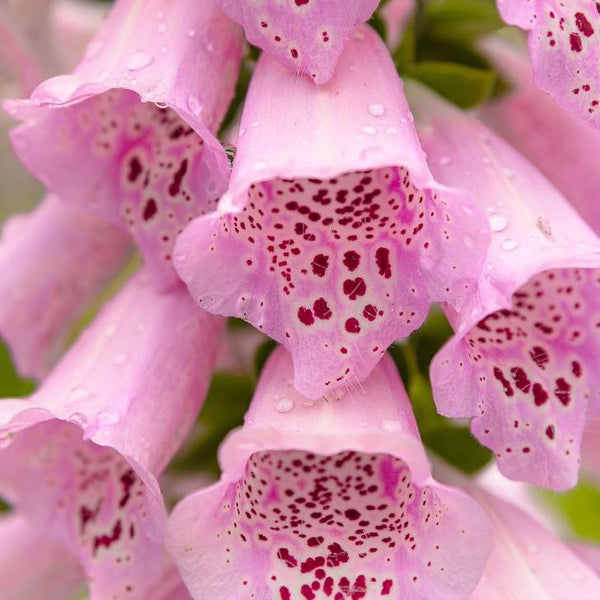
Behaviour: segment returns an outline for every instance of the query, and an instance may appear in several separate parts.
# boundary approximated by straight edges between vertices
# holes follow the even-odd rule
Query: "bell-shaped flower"
[[[84,588],[84,574],[77,560],[61,544],[46,536],[44,532],[37,529],[31,521],[22,515],[12,514],[0,516],[0,596],[5,600],[63,600],[73,597]]]
[[[577,553],[529,510],[525,511],[521,505],[518,496],[512,500],[507,499],[511,492],[507,491],[500,496],[495,493],[495,485],[490,487],[478,480],[467,480],[461,475],[444,465],[437,463],[433,473],[447,484],[460,487],[483,507],[493,523],[493,548],[482,577],[475,590],[468,598],[472,600],[505,600],[509,599],[564,600],[579,599],[594,600],[600,596],[600,578]]]
[[[590,125],[600,128],[600,78],[598,67],[600,56],[600,13],[597,2],[593,0],[571,0],[567,2],[560,0],[496,0],[501,15],[506,22],[529,31],[529,49],[533,67],[534,79],[537,86],[552,96],[559,105]]]
[[[600,172],[597,168],[596,156],[600,153],[600,132],[574,116],[561,110],[547,94],[533,84],[531,66],[526,56],[518,50],[500,39],[489,38],[481,45],[487,56],[514,87],[511,91],[498,99],[485,105],[481,113],[481,119],[540,169],[540,170],[575,207],[596,232],[600,234],[600,212],[597,199],[600,195]]]
[[[305,74],[318,84],[322,84],[331,78],[346,44],[351,35],[365,22],[369,19],[379,4],[379,0],[354,0],[350,2],[343,0],[294,0],[287,2],[276,0],[216,0],[225,12],[234,20],[243,26],[248,41],[271,55],[292,72]]]
[[[107,306],[46,379],[40,389],[28,400],[3,400],[0,404],[0,432],[3,440],[0,455],[0,493],[41,532],[61,543],[76,557],[87,575],[92,599],[145,600],[167,564],[162,545],[166,514],[157,479],[188,431],[202,403],[208,384],[219,338],[220,320],[198,310],[182,284],[167,294],[157,294],[146,272],[139,275]]]
[[[600,545],[589,542],[579,542],[570,544],[570,547],[576,555],[580,557],[594,572],[600,576]]]
[[[168,526],[167,547],[194,599],[227,600],[254,598],[269,600],[345,598],[389,598],[440,599],[465,598],[474,589],[482,573],[491,546],[491,527],[483,510],[465,494],[434,482],[406,394],[392,360],[386,356],[360,389],[337,395],[337,399],[312,401],[300,395],[291,384],[292,361],[281,347],[273,354],[265,368],[243,427],[230,435],[219,452],[223,475],[217,484],[188,496],[174,509]]]
[[[41,378],[55,361],[76,321],[86,307],[122,264],[130,247],[129,238],[114,226],[50,194],[33,213],[15,216],[3,226],[0,245],[0,335],[8,344],[19,372],[26,376]]]
[[[589,403],[597,413],[600,396],[600,371],[596,368],[600,344],[600,241],[558,191],[527,161],[475,119],[449,105],[422,88],[415,88],[413,97],[422,141],[435,176],[448,185],[462,186],[488,214],[492,237],[478,291],[460,312],[445,307],[456,334],[433,360],[432,380],[437,408],[448,417],[473,417],[472,428],[476,438],[495,452],[501,471],[509,477],[560,490],[576,484],[580,441]]]
[[[264,53],[255,70],[241,120],[232,180],[217,212],[194,220],[177,240],[173,264],[200,305],[208,311],[243,318],[288,348],[294,359],[296,388],[313,399],[338,386],[354,386],[369,374],[392,341],[407,335],[422,323],[432,302],[442,300],[458,305],[478,276],[489,238],[485,216],[471,209],[467,200],[436,183],[427,166],[395,68],[381,39],[367,26],[349,40],[333,80],[316,87],[307,78],[299,78]]]
[[[382,5],[380,13],[386,25],[387,42],[391,48],[396,48],[402,39],[406,23],[410,15],[415,9],[416,0],[389,0]]]
[[[228,156],[214,134],[233,94],[242,48],[241,30],[222,13],[211,0],[188,0],[167,4],[160,0],[120,0],[87,48],[86,55],[72,74],[52,78],[39,85],[27,101],[6,102],[10,115],[25,122],[12,133],[15,150],[27,167],[54,193],[120,225],[132,234],[160,286],[167,287],[178,281],[171,265],[171,250],[176,236],[193,217],[212,210],[215,200],[226,188],[229,172]]]

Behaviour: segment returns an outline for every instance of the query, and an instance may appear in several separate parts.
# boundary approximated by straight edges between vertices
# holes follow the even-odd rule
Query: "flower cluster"
[[[0,401],[0,493],[11,508],[0,520],[0,598],[11,600],[68,600],[87,586],[90,600],[455,600],[600,598],[600,559],[591,545],[570,546],[503,492],[512,480],[563,492],[577,484],[580,466],[600,474],[600,208],[596,149],[600,150],[600,5],[590,0],[497,0],[503,21],[529,32],[529,54],[507,36],[478,36],[453,51],[447,34],[457,16],[431,2],[356,0],[116,0],[110,10],[63,0],[16,0],[0,3],[0,65],[6,67],[1,95],[16,87],[28,99],[5,100],[15,154],[48,191],[37,209],[7,220],[0,241],[0,330],[20,374],[40,382],[31,396]],[[219,445],[219,481],[195,469],[192,484],[167,468],[183,456],[213,455],[196,424],[216,368],[248,372],[245,350],[260,345],[259,378],[243,422]],[[470,475],[456,452],[463,429],[446,418],[467,419],[476,442],[467,435],[468,455],[494,456],[502,486]],[[485,65],[501,82],[477,102],[463,102],[478,69],[429,59],[440,48]],[[454,335],[417,353],[410,343],[445,317]],[[435,401],[437,431],[423,425],[424,395]],[[228,420],[238,401],[234,391],[219,397],[218,412]],[[495,26],[501,25],[493,4],[481,1]],[[449,453],[441,450],[446,435],[457,435]]]

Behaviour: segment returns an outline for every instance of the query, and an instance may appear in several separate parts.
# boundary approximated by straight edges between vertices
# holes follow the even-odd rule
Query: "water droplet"
[[[131,71],[139,70],[144,68],[148,66],[154,62],[154,58],[153,55],[147,52],[136,52],[130,56],[126,66]]]
[[[101,410],[98,414],[98,425],[103,426],[113,425],[119,422],[121,418],[119,414],[113,411],[105,409],[106,410]]]
[[[378,103],[374,103],[369,106],[368,111],[371,115],[378,117],[384,116],[385,112],[385,108],[383,104]]]
[[[254,128],[258,127],[260,123],[258,120],[254,120],[256,121],[251,122],[251,127]]]
[[[69,416],[68,420],[78,426],[82,428],[85,428],[88,422],[87,418],[83,413],[79,412],[74,412]]]
[[[500,232],[506,229],[508,222],[506,215],[499,213],[493,213],[489,215],[489,221],[490,229],[494,232]]]
[[[486,165],[490,165],[491,163],[491,161],[489,157],[485,155],[482,158],[482,162]]]
[[[188,35],[191,37],[194,37],[196,34],[195,30],[191,29],[188,31]]]
[[[122,353],[118,353],[120,354],[115,355],[113,359],[113,364],[116,366],[122,366],[126,364],[129,358],[128,354]]]
[[[86,388],[82,386],[78,386],[73,388],[69,394],[69,401],[76,402],[81,402],[86,400],[90,398],[91,392]]]
[[[276,408],[279,413],[285,413],[289,412],[293,409],[294,405],[294,404],[293,400],[286,398],[282,398],[276,403]]]
[[[366,135],[375,135],[377,131],[375,127],[371,126],[366,126],[362,128],[362,132]]]
[[[504,166],[503,171],[504,175],[509,179],[513,179],[515,176],[515,175],[514,171],[509,168],[505,167]]]
[[[266,165],[267,166],[265,162],[259,161],[260,162],[256,162],[253,166],[253,170],[258,171],[265,169]]]
[[[502,244],[502,248],[505,250],[510,251],[515,249],[518,247],[518,243],[515,241],[511,239],[506,239]]]
[[[161,34],[166,32],[167,28],[167,25],[164,23],[162,23],[158,25],[157,30]]]
[[[161,53],[166,54],[168,50],[166,46],[162,46],[160,49]]]
[[[304,138],[301,142],[301,145],[305,147],[309,145],[309,141],[305,139]]]
[[[396,135],[398,132],[396,128],[394,127],[389,127],[385,129],[385,133],[389,135]]]
[[[160,109],[164,109],[168,108],[168,104],[167,104],[163,102],[154,102],[155,106]]]
[[[115,325],[113,324],[112,324],[108,326],[105,331],[105,334],[107,338],[111,338],[116,332],[117,329]]]
[[[396,420],[384,420],[381,424],[381,428],[388,433],[394,433],[398,432],[402,430],[402,426],[400,422]]]
[[[443,156],[439,161],[440,165],[445,166],[449,165],[452,161],[451,157],[447,156]]]

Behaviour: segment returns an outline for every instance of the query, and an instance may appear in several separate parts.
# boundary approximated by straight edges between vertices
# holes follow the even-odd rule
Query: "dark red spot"
[[[577,361],[572,361],[572,371],[573,375],[577,378],[581,377],[582,373],[582,368],[581,364]]]
[[[387,579],[383,581],[382,586],[381,594],[382,596],[387,595],[389,595],[393,584],[392,580]]]
[[[343,284],[343,290],[344,294],[348,296],[350,300],[356,300],[358,296],[364,296],[367,290],[366,285],[364,281],[361,277],[357,277],[355,280],[349,279],[345,280]]]
[[[143,212],[143,217],[144,221],[148,221],[154,217],[158,211],[158,208],[155,200],[151,198],[146,202]]]
[[[556,396],[563,405],[566,406],[570,403],[571,399],[570,394],[571,386],[565,379],[561,377],[556,380],[556,388],[554,392]]]
[[[324,538],[321,536],[314,536],[316,537],[312,537],[307,540],[307,545],[310,547],[314,547],[319,546],[322,542],[323,544]]]
[[[378,312],[377,308],[374,305],[370,304],[365,307],[363,311],[363,315],[366,319],[370,321],[374,321],[377,316]]]
[[[543,348],[539,346],[534,346],[530,352],[530,355],[532,359],[540,369],[544,370],[546,365],[549,361],[548,352]]]
[[[95,536],[93,542],[93,554],[95,555],[97,551],[100,547],[104,547],[109,548],[112,544],[120,539],[122,532],[122,527],[121,520],[118,520],[115,524],[112,531],[111,535],[105,535]]]
[[[129,162],[129,167],[128,180],[132,183],[136,181],[139,176],[142,172],[142,165],[140,161],[137,156],[133,156]]]
[[[534,400],[535,405],[539,407],[546,403],[549,397],[547,392],[540,383],[535,383],[532,388],[533,392]]]
[[[497,380],[501,382],[504,392],[506,396],[510,397],[514,395],[514,391],[511,384],[506,378],[503,373],[498,367],[494,367],[494,376]]]
[[[594,34],[594,30],[591,24],[587,18],[583,13],[579,12],[575,14],[575,19],[576,25],[580,32],[584,34],[587,38]]]
[[[291,595],[288,588],[284,586],[282,586],[279,591],[281,600],[291,600]]]
[[[325,558],[321,556],[318,556],[313,558],[311,557],[307,558],[300,566],[301,573],[307,573],[325,565]]]
[[[314,303],[313,307],[313,311],[315,316],[320,319],[327,320],[332,316],[332,312],[328,305],[326,300],[323,298],[318,298]]]
[[[389,259],[389,249],[381,247],[377,249],[375,257],[377,266],[379,270],[379,274],[383,276],[388,280],[391,276],[391,265]]]
[[[313,312],[309,309],[304,307],[300,307],[297,314],[300,321],[304,324],[308,326],[312,325],[314,322]]]
[[[345,509],[344,515],[350,520],[357,520],[360,516],[360,512],[355,509],[351,508],[346,510]]]
[[[580,36],[576,33],[571,33],[570,36],[570,46],[572,51],[578,53],[582,51],[583,47],[582,41]]]
[[[343,264],[352,272],[359,266],[360,260],[360,256],[357,252],[353,251],[347,251],[344,255]]]
[[[119,507],[122,508],[126,505],[130,498],[131,493],[131,489],[134,484],[136,480],[136,476],[133,470],[129,468],[120,478],[121,483],[123,488],[123,494],[119,502]]]
[[[291,554],[287,548],[280,548],[277,552],[277,557],[286,564],[289,568],[293,568],[297,566],[298,562],[296,558]]]
[[[547,427],[545,431],[546,435],[549,439],[553,440],[555,436],[555,430],[554,426],[551,425]]]
[[[345,324],[345,328],[347,332],[352,333],[359,333],[360,331],[360,326],[358,320],[355,318],[350,318],[346,320]]]
[[[329,264],[329,256],[322,254],[317,254],[314,258],[311,264],[312,272],[319,277],[323,277],[325,274]]]
[[[310,1],[311,0],[295,0],[295,4],[300,7],[301,6],[307,5]]]
[[[181,190],[181,184],[184,177],[187,171],[188,165],[188,161],[186,157],[181,163],[179,168],[174,175],[173,180],[168,189],[170,195],[173,197],[179,194]]]
[[[524,370],[520,367],[515,367],[511,369],[511,374],[515,382],[516,388],[525,393],[529,393],[531,386],[531,382],[528,378]]]

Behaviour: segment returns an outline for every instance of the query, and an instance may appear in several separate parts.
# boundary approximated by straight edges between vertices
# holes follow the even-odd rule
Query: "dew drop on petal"
[[[400,422],[396,420],[385,420],[381,422],[381,429],[388,433],[394,433],[398,432],[403,428]]]
[[[137,52],[132,54],[127,62],[127,68],[131,71],[139,70],[151,65],[154,61],[153,55],[147,52]]]
[[[91,392],[86,388],[82,386],[77,386],[71,390],[69,396],[69,400],[75,402],[79,402],[84,401],[90,398]]]
[[[506,215],[499,213],[491,213],[489,216],[489,221],[490,229],[494,232],[500,232],[506,229],[508,222]]]
[[[87,417],[82,413],[79,412],[75,412],[70,415],[68,420],[82,428],[85,428],[88,422]]]
[[[103,426],[114,425],[120,421],[120,415],[114,411],[105,409],[106,410],[101,410],[98,414],[98,425]]]
[[[293,408],[294,404],[293,400],[286,398],[282,398],[277,402],[276,407],[277,411],[281,413],[285,413],[290,412]]]
[[[505,250],[510,251],[515,249],[518,247],[518,243],[515,241],[511,239],[506,239],[502,244],[502,248]]]
[[[378,103],[374,103],[369,106],[368,111],[371,115],[378,117],[383,116],[385,113],[385,108],[383,104]]]
[[[129,358],[127,354],[123,353],[118,353],[120,354],[115,355],[113,359],[113,364],[116,366],[122,366],[126,364]]]
[[[366,135],[375,135],[376,133],[376,128],[372,126],[365,126],[364,128],[363,126],[362,132]]]

